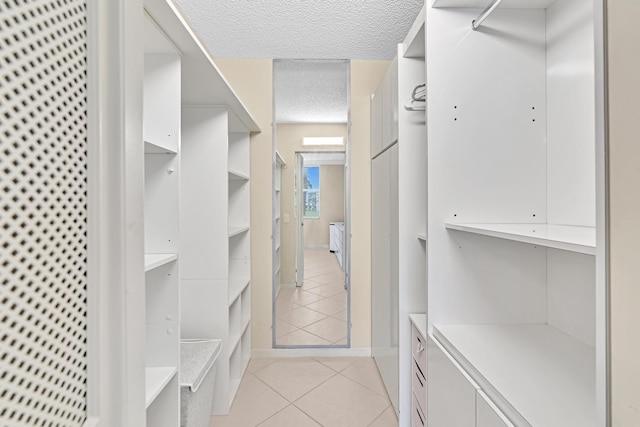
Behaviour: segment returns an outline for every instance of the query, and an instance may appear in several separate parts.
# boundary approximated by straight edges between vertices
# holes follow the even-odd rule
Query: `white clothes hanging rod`
[[[478,17],[477,19],[472,21],[472,28],[475,32],[483,22],[499,5],[503,0],[493,0],[492,3],[487,6],[484,10]]]

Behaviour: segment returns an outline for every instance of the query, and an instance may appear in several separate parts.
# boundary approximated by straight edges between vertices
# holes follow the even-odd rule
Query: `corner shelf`
[[[426,233],[418,233],[417,235],[417,239],[422,240],[420,241],[425,241],[426,243],[427,237]]]
[[[444,226],[448,229],[531,244],[590,255],[595,255],[596,236],[594,227],[569,226],[563,225],[543,224],[468,224],[447,222]]]
[[[536,324],[484,325],[433,325],[433,335],[458,361],[494,402],[501,402],[503,398],[528,424],[551,427],[570,426],[595,426],[595,349],[588,345],[546,324]],[[500,408],[506,412],[509,408]]]
[[[247,287],[250,283],[250,278],[229,278],[229,306],[231,306],[237,299]]]
[[[148,408],[171,380],[177,373],[177,367],[147,367],[145,373],[145,407]]]
[[[174,253],[172,254],[145,254],[144,258],[145,268],[145,272],[147,272],[178,259],[178,255]]]
[[[161,144],[148,141],[144,141],[144,154],[177,154],[177,151],[174,149],[166,147]]]
[[[249,226],[244,226],[240,227],[229,227],[229,236],[230,238],[240,234],[248,232],[250,228]]]
[[[229,170],[228,173],[228,179],[232,181],[249,181],[250,178],[249,175],[243,173],[238,171],[233,170]]]

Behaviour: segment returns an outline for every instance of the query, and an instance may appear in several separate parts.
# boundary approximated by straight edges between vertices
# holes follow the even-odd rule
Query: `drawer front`
[[[422,410],[414,394],[412,397],[412,416],[411,414],[412,427],[424,427],[426,424],[426,419]]]
[[[427,389],[426,379],[422,371],[418,366],[417,362],[413,358],[412,383],[412,389],[415,396],[423,412],[426,407],[426,387]]]
[[[476,406],[476,427],[515,427],[495,405],[483,391],[479,390],[477,391]]]
[[[418,365],[424,374],[427,375],[426,366],[427,366],[426,359],[426,343],[425,339],[413,325],[412,328],[412,354]]]
[[[426,412],[429,427],[476,427],[476,392],[479,388],[455,361],[449,353],[430,335],[427,342],[428,360],[427,387],[428,401]]]

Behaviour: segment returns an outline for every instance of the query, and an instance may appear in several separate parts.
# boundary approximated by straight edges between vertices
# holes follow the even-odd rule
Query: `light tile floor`
[[[314,346],[331,345],[347,345],[347,292],[344,286],[345,276],[335,255],[327,249],[305,249],[305,266],[303,286],[295,288],[281,288],[276,303],[276,344],[285,346],[304,345]]]
[[[211,418],[211,427],[319,427],[398,427],[398,421],[389,400],[375,363],[372,358],[352,358],[328,357],[326,358],[266,358],[252,359],[248,367],[228,416],[215,416]]]

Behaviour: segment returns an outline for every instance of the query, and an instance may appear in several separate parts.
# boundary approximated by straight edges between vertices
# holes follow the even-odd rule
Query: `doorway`
[[[350,347],[349,269],[350,264],[349,243],[349,128],[348,115],[349,61],[303,60],[275,60],[274,65],[274,124],[273,249],[273,348]],[[301,85],[296,91],[296,81]]]

